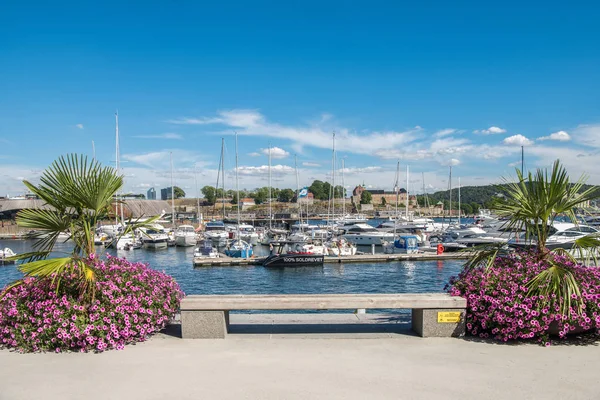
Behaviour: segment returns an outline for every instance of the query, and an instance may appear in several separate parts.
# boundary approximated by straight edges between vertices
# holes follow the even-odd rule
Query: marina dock
[[[453,252],[440,254],[432,253],[402,254],[362,254],[358,255],[337,257],[333,256],[326,256],[323,263],[380,263],[400,261],[425,261],[448,260],[466,260],[473,254],[470,252]],[[231,266],[256,266],[262,264],[266,257],[236,258],[222,256],[218,258],[203,258],[197,257],[193,259],[193,267],[208,267]]]

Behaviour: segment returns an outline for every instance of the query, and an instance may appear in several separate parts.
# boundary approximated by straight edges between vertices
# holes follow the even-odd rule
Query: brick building
[[[381,204],[382,198],[385,198],[387,204],[395,204],[397,195],[395,191],[388,191],[377,189],[367,189],[360,185],[355,187],[352,193],[352,202],[355,204],[359,204],[363,192],[366,191],[370,193],[372,198],[371,204],[376,205]],[[398,202],[406,205],[407,197],[407,193],[405,189],[401,187],[398,194]],[[416,204],[416,196],[410,196],[411,205]]]

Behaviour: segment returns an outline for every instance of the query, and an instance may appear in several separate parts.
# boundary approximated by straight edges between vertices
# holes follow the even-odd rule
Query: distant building
[[[312,192],[308,192],[308,194],[304,197],[300,197],[298,200],[295,195],[293,201],[295,201],[297,203],[304,204],[308,204],[310,205],[314,203],[314,195]]]
[[[148,200],[156,200],[156,191],[154,187],[151,187],[147,192],[147,196],[146,196]]]
[[[395,204],[397,195],[395,191],[388,191],[377,189],[367,189],[360,185],[355,187],[352,193],[352,202],[355,204],[359,204],[363,192],[366,191],[370,193],[372,198],[371,204],[377,205],[381,204],[382,198],[385,198],[387,204]],[[398,202],[406,205],[407,197],[407,192],[404,188],[400,188],[398,192]],[[410,196],[411,205],[416,203],[416,196]]]
[[[171,200],[172,196],[172,188],[170,187],[166,187],[168,188],[161,189],[161,200]]]

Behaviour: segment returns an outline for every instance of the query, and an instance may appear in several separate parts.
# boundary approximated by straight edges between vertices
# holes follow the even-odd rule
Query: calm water
[[[204,267],[194,269],[192,265],[193,247],[183,248],[172,247],[164,250],[150,251],[142,249],[131,251],[119,251],[118,255],[131,261],[147,263],[153,268],[164,271],[175,278],[187,294],[268,294],[313,293],[374,293],[441,292],[451,276],[459,273],[461,261],[434,261],[400,262],[373,264],[326,264],[321,267],[270,269],[261,266],[241,267]],[[15,265],[0,266],[0,288],[21,276]],[[31,250],[31,241],[0,241],[0,248],[9,247],[18,254]],[[59,244],[55,254],[60,256],[60,251],[68,252],[71,247],[67,244]],[[116,251],[110,249],[109,253],[116,255]],[[257,252],[266,251],[258,246]]]

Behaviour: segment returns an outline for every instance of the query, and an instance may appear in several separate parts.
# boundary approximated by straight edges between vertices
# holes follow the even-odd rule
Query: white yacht
[[[559,231],[548,237],[546,241],[546,247],[550,249],[560,248],[567,249],[571,249],[573,246],[576,240],[584,237],[590,235],[598,234],[598,230],[590,226],[584,225],[578,225],[562,231]]]
[[[127,250],[134,247],[136,244],[136,237],[131,233],[120,235],[111,239],[109,239],[107,247],[112,248],[118,250]]]
[[[7,258],[16,256],[17,254],[13,252],[10,248],[7,247],[2,250],[0,250],[0,265],[16,263],[12,260],[7,260]]]
[[[358,245],[381,245],[385,242],[394,241],[394,235],[390,232],[384,232],[364,223],[359,223],[344,228],[345,232],[342,237],[349,242]]]
[[[143,247],[149,249],[164,249],[168,247],[169,236],[165,231],[164,227],[158,224],[154,224],[151,228],[141,228],[142,234]]]
[[[226,231],[224,222],[218,221],[212,221],[205,224],[204,237],[207,239],[209,239],[215,243],[225,243],[229,237],[229,233]]]
[[[335,222],[339,225],[345,225],[349,223],[366,223],[368,218],[364,215],[360,214],[348,214],[346,215],[335,219]]]
[[[324,246],[327,250],[327,255],[334,256],[343,256],[356,255],[357,249],[355,245],[351,243],[342,238],[338,239],[335,239],[325,243]]]
[[[560,247],[559,244],[567,237],[573,235],[574,238],[583,236],[597,232],[597,230],[587,225],[583,225],[564,222],[554,222],[549,228],[549,235],[547,242],[547,246]],[[518,234],[507,242],[509,246],[517,248],[529,248],[538,244],[535,238],[527,238],[525,233]],[[577,233],[581,229],[588,230],[592,230],[594,231],[587,232],[583,235]],[[551,237],[556,235],[560,234],[549,243],[548,242]],[[567,231],[576,233],[564,234],[560,232],[567,232]],[[568,248],[572,247],[572,244]]]
[[[239,233],[240,239],[254,245],[258,244],[260,239],[259,235],[254,227],[254,226],[246,224],[241,224],[234,228],[237,234],[237,230]]]
[[[194,227],[190,225],[181,225],[175,230],[174,237],[176,246],[185,247],[196,246],[196,233]]]

